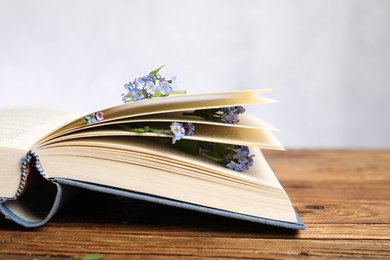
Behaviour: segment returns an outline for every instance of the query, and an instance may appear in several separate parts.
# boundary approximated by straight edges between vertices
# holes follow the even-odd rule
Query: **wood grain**
[[[363,150],[359,151],[337,150],[293,150],[284,152],[272,151],[265,152],[267,158],[290,197],[298,213],[307,226],[306,230],[299,232],[219,217],[196,212],[90,192],[84,192],[78,201],[64,208],[53,220],[43,227],[35,229],[25,229],[5,220],[0,220],[0,259],[67,259],[90,253],[100,253],[104,259],[152,258],[161,259],[184,258],[188,259],[241,258],[285,258],[292,259],[305,257],[324,258],[390,258],[390,151],[382,150]]]

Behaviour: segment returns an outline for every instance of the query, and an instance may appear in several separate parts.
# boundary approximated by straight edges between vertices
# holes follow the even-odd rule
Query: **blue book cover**
[[[25,227],[38,227],[43,225],[51,219],[62,206],[62,205],[70,200],[76,194],[79,189],[85,189],[102,192],[134,199],[146,201],[159,204],[197,211],[210,214],[247,221],[290,229],[301,230],[305,229],[305,225],[296,213],[297,222],[287,222],[241,214],[223,210],[170,199],[146,194],[140,193],[104,186],[65,179],[55,179],[42,186],[35,187],[38,189],[46,188],[51,185],[49,193],[45,190],[39,190],[44,192],[43,196],[47,199],[48,194],[53,197],[49,199],[49,203],[43,212],[35,213],[34,217],[27,217],[18,214],[18,208],[12,205],[17,203],[17,200],[4,200],[0,202],[0,210],[5,216],[7,218]],[[38,196],[38,201],[35,203],[44,203],[39,199],[43,198]]]

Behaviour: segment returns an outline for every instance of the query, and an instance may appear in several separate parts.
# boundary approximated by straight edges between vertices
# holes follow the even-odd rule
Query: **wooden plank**
[[[304,220],[306,224],[316,224],[314,223],[322,224],[327,223],[340,224],[344,223],[357,224],[385,224],[389,223],[390,217],[390,201],[386,200],[378,200],[374,201],[370,200],[332,200],[320,201],[310,198],[295,198],[292,200],[299,201],[293,203],[298,213]]]
[[[37,255],[70,256],[92,252],[104,254],[142,255],[192,256],[205,257],[224,257],[257,258],[264,255],[293,256],[305,255],[329,257],[390,257],[389,240],[355,239],[351,240],[343,239],[285,239],[221,237],[166,236],[150,234],[137,235],[118,232],[106,234],[102,236],[95,236],[95,233],[84,230],[79,230],[80,236],[76,237],[74,233],[69,235],[65,232],[57,232],[48,236],[27,236],[30,240],[26,240],[19,236],[14,236],[12,243],[4,243],[0,250],[0,254],[8,254],[12,253]]]
[[[320,151],[312,150],[308,151],[297,150],[283,152],[267,150],[264,153],[268,161],[280,179],[286,178],[291,181],[299,180],[300,181],[356,181],[360,182],[367,181],[385,181],[389,185],[390,177],[390,150],[376,151],[355,151],[351,150],[339,151]]]
[[[350,182],[349,183],[340,181],[340,182],[317,182],[304,181],[286,182],[282,180],[281,183],[284,187],[287,193],[293,202],[306,201],[308,200],[321,202],[322,201],[336,200],[345,202],[359,200],[369,200],[373,201],[390,200],[390,185],[384,182],[379,181],[377,182],[365,182],[364,184],[357,182],[354,183]]]
[[[73,225],[64,227],[60,230],[56,227],[48,228],[44,230],[40,230],[39,234],[35,233],[19,232],[11,237],[6,232],[0,232],[0,239],[2,247],[0,252],[9,252],[8,249],[14,247],[13,243],[16,241],[22,244],[27,244],[36,239],[38,243],[42,244],[41,246],[45,247],[46,240],[61,240],[62,243],[72,242],[79,239],[81,244],[88,237],[100,237],[104,234],[109,234],[104,237],[110,237],[111,231],[115,231],[115,236],[121,235],[122,236],[134,237],[148,235],[167,237],[196,237],[208,239],[225,237],[228,232],[230,238],[252,238],[257,239],[261,238],[288,239],[304,239],[308,240],[315,239],[339,239],[358,240],[362,239],[377,240],[390,240],[390,224],[367,224],[363,225],[359,224],[309,224],[305,232],[290,232],[276,229],[274,230],[260,226],[255,227],[254,230],[250,230],[250,226],[242,227],[237,231],[229,233],[229,229],[202,227],[192,227],[185,229],[179,226],[173,226],[169,228],[162,229],[161,227],[139,226],[134,227],[110,225],[86,225],[80,228],[80,224],[73,223]],[[82,232],[83,236],[78,236],[76,240],[72,234],[77,234]]]

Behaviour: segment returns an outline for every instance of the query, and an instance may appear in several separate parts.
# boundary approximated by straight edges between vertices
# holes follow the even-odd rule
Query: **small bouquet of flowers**
[[[172,136],[172,141],[167,144],[184,152],[201,156],[212,160],[233,170],[240,172],[247,171],[254,161],[248,146],[243,146],[186,139],[185,136],[191,136],[195,135],[196,130],[194,125],[190,122],[171,122],[169,128],[163,128],[150,125],[134,125],[130,123],[118,124],[122,130],[137,133],[153,133]],[[142,100],[168,96],[172,94],[184,94],[187,92],[182,90],[177,90],[177,82],[175,76],[168,80],[158,73],[164,67],[162,66],[157,69],[152,71],[146,76],[140,77],[135,79],[131,82],[124,84],[125,92],[122,96],[122,102],[127,103]],[[227,124],[239,124],[239,115],[245,113],[245,108],[241,106],[235,106],[229,107],[195,110],[195,111],[183,113],[182,115],[198,117],[211,121]],[[83,120],[88,124],[92,124],[100,122],[104,117],[103,113],[99,111],[86,116]]]
[[[150,99],[154,97],[165,97],[171,94],[184,94],[187,92],[177,90],[177,85],[176,76],[174,76],[168,80],[160,75],[159,72],[164,66],[164,65],[152,71],[146,76],[143,76],[135,79],[131,82],[125,83],[124,87],[126,91],[122,96],[122,99],[124,103],[146,99]]]

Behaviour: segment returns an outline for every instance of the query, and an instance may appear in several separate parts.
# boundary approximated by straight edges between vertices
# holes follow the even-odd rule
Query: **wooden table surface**
[[[307,230],[296,232],[279,228],[239,221],[211,215],[89,192],[85,192],[78,201],[66,206],[53,220],[43,227],[34,229],[25,229],[3,219],[0,220],[0,259],[66,259],[93,253],[100,253],[103,259],[154,258],[163,259],[186,258],[292,258],[313,257],[326,259],[331,258],[390,258],[390,150],[364,150],[357,151],[335,150],[292,150],[287,152],[270,151],[264,153],[290,197],[298,213],[307,226]]]

